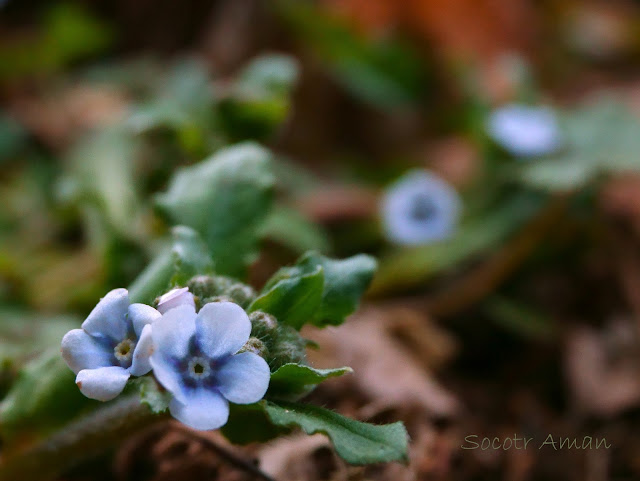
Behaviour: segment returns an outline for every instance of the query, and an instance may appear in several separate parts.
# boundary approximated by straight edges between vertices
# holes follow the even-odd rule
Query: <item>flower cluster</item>
[[[188,426],[201,430],[216,429],[226,424],[229,413],[229,403],[246,404],[257,402],[265,395],[270,380],[270,370],[266,361],[250,349],[243,349],[251,334],[251,321],[241,306],[229,301],[207,303],[197,312],[194,297],[186,287],[172,290],[158,299],[157,308],[137,303],[131,304],[127,289],[117,289],[108,293],[92,311],[79,329],[75,329],[66,334],[62,341],[62,355],[69,367],[77,374],[76,383],[85,396],[102,401],[112,400],[122,392],[130,376],[142,376],[152,371],[157,381],[173,396],[168,408],[173,416]]]

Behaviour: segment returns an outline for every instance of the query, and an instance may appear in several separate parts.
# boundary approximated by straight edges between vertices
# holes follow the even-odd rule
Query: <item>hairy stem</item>
[[[42,481],[51,479],[83,460],[101,453],[113,446],[141,428],[164,419],[164,417],[152,413],[146,405],[140,404],[139,396],[135,395],[121,400],[88,415],[72,423],[65,428],[32,447],[11,456],[0,463],[0,481]]]

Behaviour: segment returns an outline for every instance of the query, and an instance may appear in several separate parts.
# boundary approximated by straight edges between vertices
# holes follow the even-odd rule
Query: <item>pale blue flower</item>
[[[514,156],[521,157],[530,157],[543,156],[554,152],[561,146],[561,136],[556,116],[553,110],[547,107],[538,107],[516,104],[510,104],[497,109],[490,114],[487,124],[488,135],[497,143]]]
[[[195,308],[195,303],[193,294],[188,291],[188,286],[183,288],[176,288],[159,297],[158,301],[157,310],[162,314],[173,308],[183,304],[190,305]]]
[[[172,415],[181,422],[195,429],[204,430],[216,429],[227,423],[229,412],[229,403],[246,404],[257,402],[265,395],[270,380],[270,371],[265,359],[251,352],[238,352],[245,344],[250,336],[251,324],[247,315],[241,307],[231,302],[215,302],[206,304],[197,314],[193,306],[184,304],[169,310],[154,323],[152,334],[155,346],[151,359],[154,374],[159,382],[173,395],[169,408]]]
[[[417,245],[446,239],[454,233],[458,223],[461,209],[461,201],[456,191],[442,179],[435,175],[425,171],[415,170],[406,174],[387,189],[382,202],[382,217],[385,234],[392,242],[405,245]]]
[[[151,324],[161,317],[160,313],[151,307],[143,304],[130,304],[127,289],[116,289],[109,292],[97,305],[82,324],[82,328],[69,331],[62,340],[62,355],[68,366],[77,374],[76,383],[85,396],[102,401],[111,400],[121,393],[131,375],[140,376],[148,373],[151,369],[149,358],[153,349],[151,330]]]

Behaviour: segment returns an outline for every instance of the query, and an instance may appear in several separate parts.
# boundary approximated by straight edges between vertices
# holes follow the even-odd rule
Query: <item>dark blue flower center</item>
[[[414,220],[419,222],[423,222],[429,220],[435,216],[437,210],[436,206],[432,200],[429,196],[421,195],[417,195],[413,200],[410,207],[409,216]]]

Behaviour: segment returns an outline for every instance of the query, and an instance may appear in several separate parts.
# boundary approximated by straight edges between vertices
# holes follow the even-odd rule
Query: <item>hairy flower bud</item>
[[[255,298],[255,292],[250,286],[240,283],[236,283],[231,286],[225,290],[223,294],[229,297],[236,303],[246,309]]]
[[[252,352],[264,358],[268,357],[268,349],[265,343],[259,339],[255,337],[250,337],[248,341],[240,351],[241,352]]]
[[[278,323],[274,316],[261,311],[254,311],[249,316],[252,326],[251,335],[263,340],[272,339],[274,336],[278,327]]]

